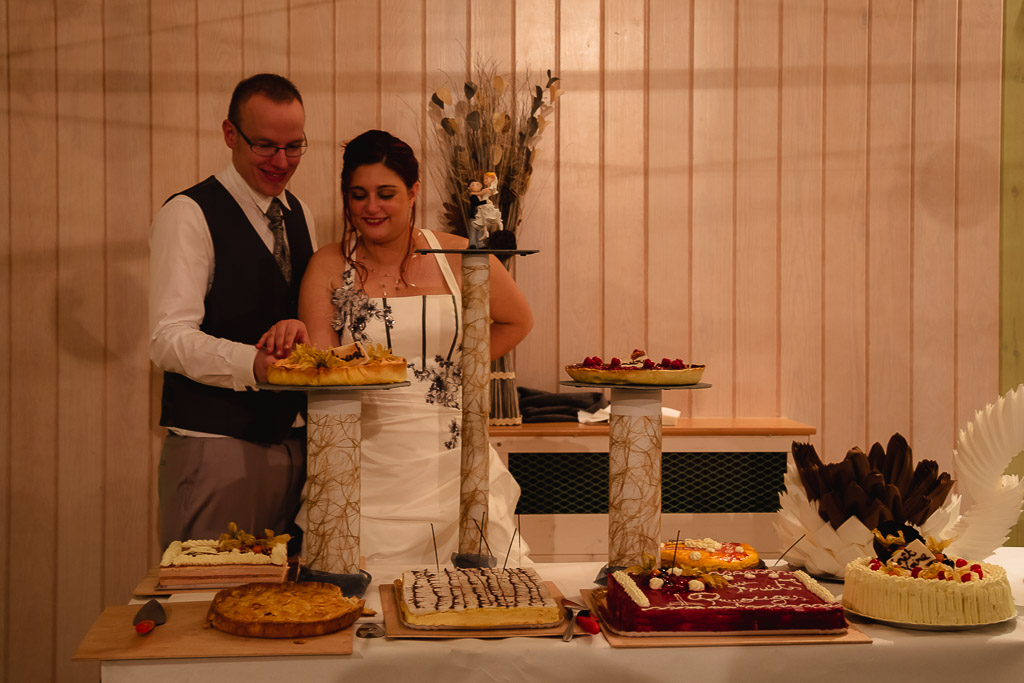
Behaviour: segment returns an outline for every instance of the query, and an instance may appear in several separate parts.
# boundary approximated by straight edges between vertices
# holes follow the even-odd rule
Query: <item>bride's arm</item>
[[[310,341],[314,345],[322,349],[333,347],[339,344],[338,334],[330,326],[336,312],[331,300],[333,291],[331,280],[345,271],[338,243],[333,243],[320,248],[310,259],[301,284],[298,311],[300,319],[305,323]]]
[[[490,256],[490,316],[492,320],[490,354],[492,360],[496,359],[512,350],[529,332],[533,326],[533,316],[527,300],[512,277],[495,257]]]

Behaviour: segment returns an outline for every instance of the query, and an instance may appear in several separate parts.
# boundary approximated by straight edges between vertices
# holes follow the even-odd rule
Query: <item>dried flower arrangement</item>
[[[492,172],[497,176],[497,192],[494,203],[500,211],[504,229],[492,234],[487,243],[488,248],[515,249],[515,233],[522,219],[523,198],[528,189],[538,153],[537,146],[545,128],[551,121],[554,104],[562,92],[557,85],[559,79],[548,70],[544,86],[531,82],[529,75],[510,86],[508,80],[500,75],[492,63],[477,65],[475,76],[457,88],[454,79],[448,78],[449,85],[434,92],[428,105],[438,151],[430,168],[442,198],[442,222],[450,226],[455,234],[469,236],[475,208],[471,203],[469,183],[483,181],[485,173]]]

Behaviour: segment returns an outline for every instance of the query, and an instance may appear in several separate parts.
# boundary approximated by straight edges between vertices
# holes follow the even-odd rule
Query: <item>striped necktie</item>
[[[289,251],[285,238],[285,227],[283,217],[283,209],[281,201],[274,197],[266,213],[269,220],[269,227],[274,236],[273,256],[287,282],[291,284],[291,265]]]

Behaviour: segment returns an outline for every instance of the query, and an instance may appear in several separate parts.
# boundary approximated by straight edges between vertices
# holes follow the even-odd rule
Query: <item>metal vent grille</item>
[[[786,464],[786,453],[664,453],[662,457],[662,512],[671,513],[773,512],[778,509],[778,493],[782,490]],[[523,514],[595,514],[608,512],[608,459],[606,453],[509,453],[509,468],[522,490],[516,513]]]

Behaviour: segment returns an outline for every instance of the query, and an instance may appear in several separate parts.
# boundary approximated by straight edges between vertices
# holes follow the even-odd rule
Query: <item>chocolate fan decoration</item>
[[[792,454],[809,500],[817,500],[820,517],[837,530],[850,516],[856,516],[869,530],[888,523],[920,525],[944,503],[955,482],[947,472],[939,472],[938,464],[934,460],[922,459],[914,469],[910,446],[901,434],[896,433],[890,439],[885,449],[877,441],[866,454],[855,446],[842,462],[824,464],[811,444],[794,442]]]

